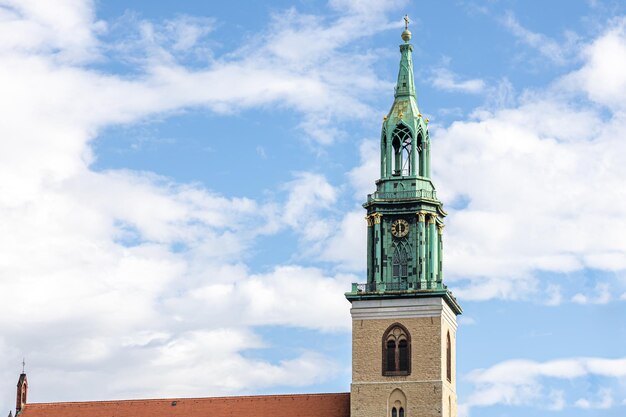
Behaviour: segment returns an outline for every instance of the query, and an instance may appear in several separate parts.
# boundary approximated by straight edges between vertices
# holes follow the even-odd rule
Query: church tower
[[[402,37],[400,68],[392,107],[383,121],[380,150],[380,178],[376,182],[376,191],[368,196],[364,207],[367,211],[367,283],[354,285],[346,296],[352,305],[352,359],[351,417],[457,417],[456,380],[456,316],[462,313],[462,309],[443,282],[443,220],[446,214],[436,192],[430,173],[430,141],[427,120],[420,113],[416,99],[408,19],[405,15],[405,28]]]
[[[17,385],[16,404],[16,412],[15,417],[19,416],[23,410],[27,402],[28,384],[24,368],[23,371],[20,375]],[[23,361],[23,367],[25,364]]]

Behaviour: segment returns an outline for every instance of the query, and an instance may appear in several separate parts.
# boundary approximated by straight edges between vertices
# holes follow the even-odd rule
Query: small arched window
[[[407,399],[405,394],[400,389],[396,388],[390,394],[388,402],[388,412],[387,417],[405,417],[405,410],[407,406]]]
[[[451,341],[450,334],[448,331],[447,335],[446,348],[446,373],[447,379],[450,383],[452,381],[452,377],[451,348]]]
[[[383,347],[382,368],[382,374],[386,376],[392,376],[409,375],[411,370],[411,362],[410,335],[407,329],[399,323],[395,323],[388,328],[384,333],[382,343]]]

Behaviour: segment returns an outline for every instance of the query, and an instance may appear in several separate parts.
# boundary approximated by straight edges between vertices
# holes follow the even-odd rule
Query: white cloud
[[[250,330],[250,326],[283,325],[326,331],[345,331],[349,326],[344,292],[356,277],[293,265],[278,267],[266,273],[252,272],[245,265],[252,241],[260,235],[272,234],[287,226],[301,230],[305,239],[319,239],[329,234],[317,211],[332,210],[338,191],[320,174],[300,173],[280,192],[288,195],[286,204],[225,197],[197,184],[181,184],[153,173],[123,170],[93,171],[93,141],[104,128],[199,106],[223,113],[272,104],[299,112],[304,125],[318,122],[314,140],[329,144],[342,133],[329,127],[341,115],[368,117],[370,110],[356,95],[375,93],[384,84],[370,67],[375,58],[366,52],[355,57],[346,34],[358,27],[360,36],[368,36],[387,27],[386,16],[364,10],[355,21],[341,11],[329,20],[288,10],[289,20],[279,14],[261,37],[222,57],[209,56],[205,65],[185,67],[188,56],[206,52],[214,21],[183,16],[159,23],[129,19],[134,38],[117,39],[117,44],[106,44],[101,33],[117,37],[116,29],[96,20],[93,2],[72,0],[46,3],[31,1],[0,1],[0,91],[0,110],[4,115],[0,130],[0,285],[7,298],[2,307],[12,314],[0,316],[0,356],[17,363],[25,353],[31,370],[36,370],[38,390],[32,392],[31,400],[91,399],[115,396],[198,395],[256,390],[277,385],[304,386],[329,378],[341,366],[314,352],[302,352],[270,362],[246,356],[246,349],[262,348],[264,341]],[[134,74],[117,75],[95,65],[122,53],[134,64]],[[15,371],[1,366],[0,403],[10,403]],[[137,43],[151,46],[138,54]],[[217,343],[227,336],[233,344]]]
[[[380,175],[380,139],[374,140],[366,140],[362,141],[359,147],[359,151],[360,161],[359,165],[348,172],[348,179],[351,186],[354,190],[354,197],[360,201],[364,199],[367,194],[371,194],[376,190],[375,185],[375,181]]]
[[[593,104],[573,97],[561,80],[569,80],[568,75],[544,92],[525,92],[518,107],[476,112],[473,121],[457,122],[448,127],[433,126],[433,159],[434,177],[444,201],[467,200],[467,207],[450,211],[446,239],[448,243],[446,253],[448,278],[469,277],[474,284],[458,290],[459,295],[475,299],[525,297],[537,291],[535,276],[537,271],[569,272],[589,268],[613,271],[626,269],[626,247],[622,236],[626,233],[624,213],[614,208],[626,206],[626,171],[618,156],[626,152],[622,137],[626,121],[618,108],[611,109],[612,115],[608,120]],[[599,211],[605,214],[590,223],[587,213]],[[594,64],[587,62],[577,74],[591,72]],[[614,30],[610,30],[600,38],[614,37]],[[599,40],[591,45],[602,44]]]
[[[510,360],[499,363],[487,369],[478,369],[471,372],[466,378],[476,387],[460,407],[467,416],[472,408],[492,406],[498,404],[502,404],[514,406],[528,406],[556,410],[560,410],[566,407],[566,391],[546,388],[549,386],[545,380],[570,380],[589,377],[615,378],[620,379],[626,378],[626,358],[615,359],[595,358],[567,358],[543,362],[538,362],[527,360]],[[613,406],[612,392],[610,388],[601,388],[596,402],[585,399],[580,399],[570,405],[582,408],[609,408]]]
[[[571,32],[565,32],[565,42],[559,42],[544,35],[530,30],[521,25],[513,13],[509,11],[501,20],[502,24],[521,42],[536,50],[545,58],[556,64],[563,65],[568,62],[579,40],[576,35]]]
[[[220,325],[284,325],[328,331],[347,330],[350,324],[347,313],[348,303],[342,295],[357,277],[346,274],[339,274],[333,277],[325,276],[321,270],[293,265],[284,265],[264,274],[251,274],[242,268],[230,268],[211,271],[212,279],[204,284],[194,286],[180,296],[172,297],[167,301],[168,310],[174,315],[179,314],[193,321],[198,320],[198,327],[205,317],[220,317]]]
[[[549,402],[547,408],[552,411],[560,411],[564,409],[566,405],[565,394],[563,390],[550,390],[548,397]]]
[[[446,91],[469,93],[482,93],[485,89],[485,82],[481,79],[459,80],[457,75],[448,69],[443,67],[440,67],[433,70],[433,74],[431,80],[434,86],[439,89]]]
[[[517,299],[537,298],[542,303],[556,306],[564,300],[582,301],[582,288],[570,289],[552,282],[540,284],[541,273],[571,273],[589,268],[612,272],[626,271],[626,217],[621,207],[626,206],[626,167],[619,156],[626,153],[624,134],[626,122],[618,96],[622,85],[626,83],[626,71],[612,71],[604,81],[606,93],[617,90],[616,96],[606,96],[592,89],[593,81],[604,76],[614,57],[619,68],[626,42],[624,23],[620,19],[582,49],[585,59],[579,68],[559,78],[543,90],[524,90],[517,95],[506,78],[495,87],[486,89],[489,108],[478,108],[468,119],[445,126],[431,123],[433,179],[449,213],[444,238],[446,242],[445,267],[447,279],[461,299],[486,300],[494,298]],[[350,183],[360,196],[372,191],[373,179],[378,177],[378,139],[361,145],[361,164],[349,173]],[[608,303],[606,283],[600,283],[601,292],[584,301]],[[600,97],[598,102],[586,101],[587,97]],[[588,213],[602,213],[591,221]],[[605,47],[607,43],[612,45],[610,55]]]
[[[326,179],[323,175],[306,172],[295,173],[295,179],[285,184],[284,189],[290,193],[281,219],[293,227],[303,228],[303,233],[313,239],[318,239],[323,236],[326,232],[317,230],[311,227],[307,227],[308,223],[314,222],[318,209],[328,209],[337,200],[337,191]],[[321,236],[317,233],[324,234]]]
[[[153,340],[148,344],[123,348],[115,343],[115,339],[94,336],[85,347],[91,354],[94,346],[103,345],[107,350],[107,355],[80,362],[75,361],[61,366],[53,358],[45,357],[45,351],[36,351],[47,365],[31,364],[38,369],[35,389],[30,389],[30,401],[68,401],[119,398],[149,398],[155,396],[163,397],[219,395],[237,393],[251,393],[269,387],[280,385],[299,387],[319,383],[343,370],[342,366],[328,358],[311,351],[299,352],[292,357],[273,362],[251,358],[242,352],[247,349],[262,349],[267,348],[259,336],[245,329],[232,328],[228,329],[200,330],[188,331]],[[74,355],[76,350],[67,350],[68,355]],[[101,372],[106,368],[110,372]],[[107,391],[101,390],[106,385]]]
[[[604,283],[598,283],[594,289],[593,293],[586,293],[588,294],[578,293],[572,297],[572,301],[579,304],[606,304],[611,301],[611,294],[610,289],[608,284]]]
[[[561,291],[561,286],[551,284],[547,286],[546,291],[547,298],[544,304],[552,306],[560,305],[563,299]]]
[[[0,37],[4,40],[0,46],[0,53],[11,51],[17,51],[25,53],[43,53],[50,54],[51,58],[71,62],[81,62],[98,57],[98,43],[95,36],[106,29],[106,24],[101,21],[94,21],[95,14],[92,2],[86,1],[63,0],[42,3],[36,0],[1,0],[0,5]]]
[[[591,100],[616,110],[624,110],[624,102],[623,98],[626,93],[626,49],[626,17],[614,21],[603,35],[594,40],[591,44],[583,46],[581,54],[586,63],[582,68],[566,77],[563,82],[569,88],[586,93]]]
[[[579,408],[586,409],[603,409],[605,410],[611,408],[614,404],[613,394],[611,389],[603,388],[597,395],[598,399],[594,401],[586,398],[581,398],[577,400],[574,404],[574,406]]]
[[[327,240],[323,245],[323,249],[320,256],[322,260],[332,261],[337,263],[341,269],[345,269],[353,271],[363,271],[366,266],[365,253],[366,255],[366,223],[364,219],[364,211],[361,207],[346,213]]]

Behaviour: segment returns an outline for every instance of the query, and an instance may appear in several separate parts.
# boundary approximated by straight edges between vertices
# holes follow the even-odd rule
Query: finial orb
[[[408,29],[409,22],[409,18],[408,15],[405,15],[403,19],[405,23],[405,29],[402,33],[401,36],[404,41],[407,42],[411,39],[412,34],[411,33]]]

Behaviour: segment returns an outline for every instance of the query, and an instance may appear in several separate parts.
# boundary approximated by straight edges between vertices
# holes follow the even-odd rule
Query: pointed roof
[[[402,38],[405,43],[400,45],[401,57],[400,65],[396,88],[395,95],[396,98],[402,96],[412,96],[416,99],[412,57],[413,46],[409,42],[411,38],[411,33],[408,29],[408,17],[405,16],[405,21],[406,23],[405,30],[402,34]]]
[[[420,129],[423,133],[427,131],[427,121],[423,119],[418,107],[416,93],[412,56],[413,47],[409,42],[412,36],[408,28],[408,17],[405,15],[405,29],[401,36],[404,42],[399,46],[401,55],[398,76],[394,96],[394,101],[389,112],[383,122],[383,127],[386,132],[391,132],[400,124],[406,124],[415,136]]]
[[[331,394],[308,394],[224,397],[135,400],[80,402],[50,403],[32,403],[25,405],[19,417],[208,417],[230,417],[234,416],[247,417],[350,417],[350,393],[333,393]]]
[[[17,384],[18,387],[22,386],[25,382],[26,385],[28,385],[27,378],[25,373],[21,373]]]

